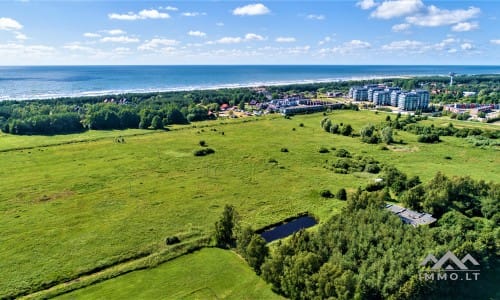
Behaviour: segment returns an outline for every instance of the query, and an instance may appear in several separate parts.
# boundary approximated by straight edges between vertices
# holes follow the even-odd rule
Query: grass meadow
[[[235,205],[243,223],[258,228],[306,210],[323,220],[340,211],[345,202],[319,197],[319,190],[330,189],[333,193],[343,186],[350,192],[374,179],[376,175],[366,173],[336,174],[323,168],[325,160],[333,157],[332,153],[320,154],[319,147],[342,148],[356,154],[371,156],[382,162],[393,164],[409,175],[418,175],[425,182],[440,170],[448,175],[470,176],[476,179],[500,181],[498,150],[477,148],[462,139],[444,136],[439,144],[417,144],[415,135],[400,131],[395,134],[396,140],[402,139],[406,144],[390,146],[390,151],[381,150],[379,145],[363,144],[360,139],[326,133],[319,127],[323,114],[294,116],[290,119],[278,117],[249,118],[245,120],[204,122],[167,131],[154,132],[139,130],[92,132],[75,135],[44,137],[0,135],[0,214],[0,266],[0,298],[30,293],[118,263],[167,249],[164,243],[166,236],[178,235],[183,239],[210,235],[225,204]],[[387,114],[364,111],[336,111],[329,116],[334,123],[350,123],[356,131],[369,122],[376,124],[384,120]],[[193,154],[202,139],[215,154],[196,158]],[[162,267],[157,272],[175,272],[175,267]],[[115,136],[125,137],[125,143],[115,143]],[[280,148],[287,148],[290,152],[281,152]],[[277,163],[268,162],[272,157]],[[437,119],[425,122],[441,122]],[[177,259],[168,265],[176,264]]]
[[[189,254],[163,264],[155,269],[137,271],[100,283],[91,286],[56,298],[61,300],[68,299],[180,299],[233,299],[237,300],[244,299],[282,299],[281,297],[273,293],[264,280],[258,276],[254,272],[241,257],[230,251],[213,248],[206,248],[197,252]]]

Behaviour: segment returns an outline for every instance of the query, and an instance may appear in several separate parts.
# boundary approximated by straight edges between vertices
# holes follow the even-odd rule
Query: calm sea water
[[[459,74],[500,74],[500,66],[361,66],[354,66],[50,66],[22,67],[0,67],[0,100],[42,99],[68,96],[72,97],[110,94],[130,92],[148,92],[185,90],[284,84],[318,82],[398,76],[421,75],[441,75],[446,76],[450,71]]]

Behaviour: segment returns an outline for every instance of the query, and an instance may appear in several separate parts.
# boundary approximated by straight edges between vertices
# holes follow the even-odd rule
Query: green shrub
[[[334,195],[331,191],[327,189],[324,189],[320,191],[320,196],[324,198],[333,198],[334,196]]]
[[[348,153],[350,152],[344,149],[339,149],[337,150],[335,155],[338,157],[351,157],[350,153]]]
[[[336,198],[340,200],[347,200],[347,194],[345,188],[342,188],[338,190],[336,194]]]
[[[166,240],[166,245],[171,245],[176,244],[181,242],[179,238],[177,236],[173,236],[171,237],[167,237]]]
[[[203,149],[195,150],[194,153],[195,156],[206,156],[206,155],[215,153],[215,149],[214,151],[212,148],[207,148]]]
[[[320,153],[329,153],[330,152],[327,148],[323,147],[322,147],[317,151]]]
[[[286,148],[284,147],[280,149],[280,151],[285,153],[290,151]]]

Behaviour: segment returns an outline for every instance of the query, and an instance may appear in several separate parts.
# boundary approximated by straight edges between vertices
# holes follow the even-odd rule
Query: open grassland
[[[274,294],[264,280],[257,276],[242,258],[230,251],[213,248],[205,248],[198,252],[192,253],[163,264],[153,269],[133,272],[62,296],[56,299],[197,299],[281,299],[279,295]]]
[[[336,190],[344,186],[350,192],[374,179],[376,175],[361,173],[345,175],[332,173],[323,167],[325,160],[333,157],[332,153],[318,154],[319,147],[344,148],[355,154],[371,156],[382,162],[392,164],[411,176],[418,175],[425,182],[439,170],[448,175],[470,176],[476,179],[500,181],[498,150],[477,148],[459,138],[444,136],[439,144],[417,144],[415,135],[398,130],[395,140],[403,139],[405,144],[392,146],[390,151],[380,150],[380,145],[363,144],[360,139],[325,133],[320,126],[321,114],[295,116],[290,120],[279,117],[235,122],[215,121],[195,124],[197,128],[186,126],[184,130],[129,136],[130,131],[105,133],[110,135],[75,143],[1,152],[0,217],[0,298],[30,292],[130,259],[165,250],[164,240],[167,236],[179,235],[182,239],[209,235],[225,204],[233,204],[241,215],[242,223],[258,228],[303,211],[309,211],[323,220],[340,210],[344,202],[334,199],[322,199],[318,193],[323,189]],[[384,120],[387,113],[336,111],[329,116],[334,123],[350,123],[356,131],[369,122],[376,124]],[[193,150],[200,149],[199,140],[204,140],[216,153],[203,157],[194,157]],[[125,136],[125,143],[116,143],[113,138],[119,135]],[[18,144],[33,137],[16,137]],[[44,143],[43,137],[37,137],[34,146]],[[58,144],[71,136],[57,136]],[[270,158],[276,159],[277,163],[269,163]],[[279,151],[285,147],[288,153]]]

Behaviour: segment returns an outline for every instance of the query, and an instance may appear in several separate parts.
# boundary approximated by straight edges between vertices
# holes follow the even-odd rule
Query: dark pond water
[[[283,224],[277,226],[265,231],[260,234],[265,240],[267,242],[271,242],[275,240],[284,238],[300,230],[300,229],[307,228],[313,226],[317,223],[315,219],[309,216],[303,216]]]

